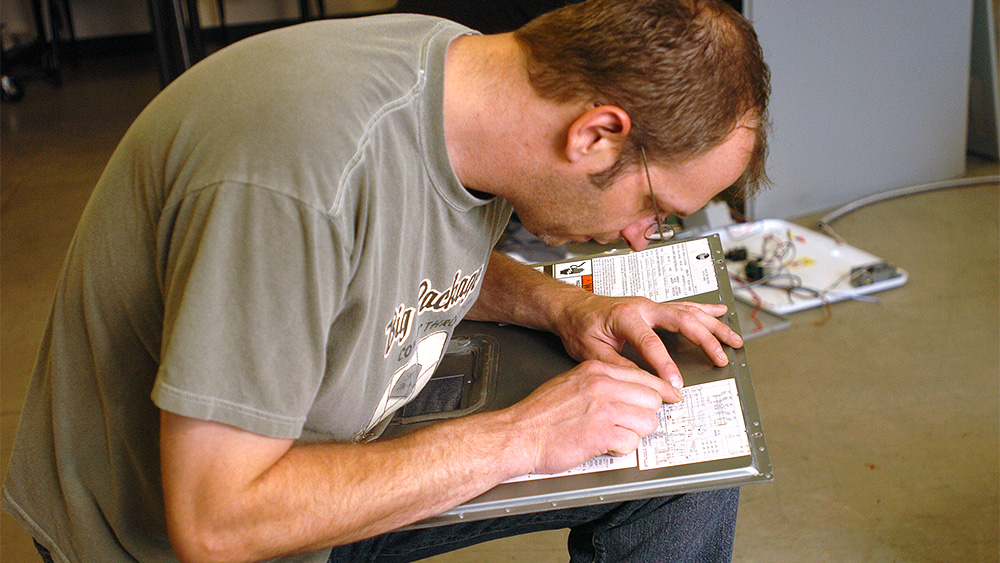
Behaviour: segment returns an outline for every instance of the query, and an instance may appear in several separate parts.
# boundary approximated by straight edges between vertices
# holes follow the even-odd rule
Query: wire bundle
[[[821,299],[824,307],[824,318],[815,324],[820,325],[826,324],[832,316],[830,303],[824,295],[833,287],[845,279],[846,275],[842,277],[825,289],[821,290],[804,286],[801,278],[792,272],[790,267],[794,264],[797,258],[796,236],[789,229],[784,239],[773,233],[766,234],[762,240],[761,253],[755,257],[746,253],[742,275],[737,274],[738,268],[729,268],[731,280],[737,284],[739,289],[745,289],[755,302],[750,317],[756,326],[756,330],[760,330],[764,327],[758,316],[763,302],[754,287],[767,287],[784,291],[790,303],[796,295]]]
[[[797,252],[795,235],[788,230],[787,241],[772,233],[763,237],[761,254],[752,258],[744,249],[739,249],[740,256],[735,258],[734,251],[727,252],[727,260],[733,262],[745,262],[742,275],[733,273],[737,268],[730,268],[730,276],[740,289],[745,289],[754,301],[754,306],[750,317],[757,326],[756,330],[761,330],[763,325],[757,316],[763,303],[754,287],[767,287],[784,291],[791,303],[796,295],[820,299],[824,307],[824,318],[815,323],[819,326],[827,323],[832,316],[831,302],[827,297],[828,293],[848,278],[854,279],[855,271],[846,272],[823,289],[805,287],[800,277],[792,273],[790,267],[795,263]],[[990,176],[966,178],[905,187],[863,198],[847,204],[823,216],[818,223],[819,230],[831,236],[840,244],[846,243],[831,227],[831,223],[844,216],[863,207],[896,198],[944,189],[975,186],[1000,182],[1000,176]],[[851,299],[876,303],[878,298],[854,294],[849,295]],[[882,266],[893,267],[883,263]]]

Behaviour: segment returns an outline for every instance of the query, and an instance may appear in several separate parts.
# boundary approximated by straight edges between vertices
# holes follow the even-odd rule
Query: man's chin
[[[548,246],[553,247],[558,247],[563,245],[570,241],[568,238],[553,235],[545,234],[536,235],[538,239]]]
[[[621,237],[613,236],[606,236],[602,237],[595,237],[591,239],[595,242],[601,245],[606,245],[614,243],[620,240]]]

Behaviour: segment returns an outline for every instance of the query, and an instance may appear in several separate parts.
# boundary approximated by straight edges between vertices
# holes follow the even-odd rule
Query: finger
[[[691,306],[700,309],[705,312],[716,318],[720,317],[728,311],[728,307],[724,304],[708,304],[693,302],[685,302],[680,304]]]
[[[593,359],[609,364],[632,369],[640,369],[636,363],[621,355],[619,351],[612,346],[602,342],[598,344],[598,347],[594,349],[592,353],[594,357]]]
[[[616,320],[616,324],[612,329],[616,335],[628,341],[659,376],[668,381],[676,389],[683,388],[683,380],[678,366],[672,359],[661,338],[655,332],[651,326],[641,315],[623,315]]]
[[[614,429],[606,447],[605,452],[609,455],[619,457],[630,454],[637,449],[640,443],[641,439],[637,434],[629,430],[620,427]]]
[[[618,426],[625,429],[641,438],[653,433],[658,429],[659,423],[657,412],[660,409],[658,404],[655,409],[650,409],[633,407],[631,408],[623,408],[616,420]]]
[[[730,360],[723,344],[728,344],[734,347],[742,346],[742,340],[737,333],[724,323],[700,310],[693,314],[694,319],[683,319],[677,331],[694,344],[700,347],[712,360],[717,366],[726,366]]]
[[[661,378],[636,367],[628,367],[593,363],[589,367],[594,367],[618,382],[626,384],[616,389],[607,389],[608,396],[614,396],[618,401],[640,406],[650,411],[658,409],[662,402],[674,403],[682,399],[679,391]],[[656,394],[649,394],[647,390],[652,390]]]
[[[727,324],[719,319],[728,312],[728,307],[723,304],[703,304],[690,302],[684,304],[700,310],[716,320],[717,322],[706,321],[706,325],[711,329],[714,336],[721,342],[735,348],[741,347],[744,343],[740,335],[736,332]]]
[[[743,346],[742,338],[725,323],[712,314],[725,311],[725,305],[710,305],[691,303],[672,303],[667,307],[659,309],[660,315],[653,320],[655,326],[679,333],[703,350],[717,366],[728,365],[729,359],[723,344],[735,347]]]

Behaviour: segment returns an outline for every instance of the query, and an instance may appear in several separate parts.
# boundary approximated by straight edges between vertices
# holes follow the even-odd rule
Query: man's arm
[[[181,561],[254,561],[351,542],[382,533],[445,510],[497,484],[507,476],[519,472],[523,458],[506,450],[515,443],[501,420],[493,421],[493,434],[469,433],[466,420],[385,443],[296,445],[290,440],[261,436],[226,425],[184,417],[161,410],[161,463],[168,528],[173,547]]]
[[[672,390],[664,381],[641,370],[587,361],[543,385],[526,399],[508,409],[447,421],[396,439],[366,444],[295,444],[290,440],[265,437],[218,423],[192,419],[161,411],[161,466],[168,529],[172,545],[181,561],[253,561],[349,543],[384,533],[448,510],[511,477],[531,472],[552,473],[566,470],[602,453],[628,453],[636,448],[640,437],[656,430],[656,410]]]
[[[577,360],[596,359],[619,365],[633,365],[619,353],[626,342],[631,343],[659,376],[665,378],[679,389],[683,384],[679,370],[653,329],[660,328],[679,333],[703,349],[716,365],[725,366],[728,360],[722,345],[743,346],[742,338],[717,318],[726,312],[726,306],[689,303],[670,303],[660,304],[644,298],[613,298],[594,295],[577,287],[558,281],[494,251],[488,266],[479,298],[466,318],[502,322],[553,332],[561,337],[568,352]]]

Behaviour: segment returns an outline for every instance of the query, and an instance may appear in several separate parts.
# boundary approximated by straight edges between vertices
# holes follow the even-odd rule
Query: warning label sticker
[[[662,302],[685,298],[718,289],[718,279],[707,238],[650,249],[640,252],[560,263],[554,266],[553,277],[559,280],[585,289],[599,295],[612,296],[643,296],[658,302]]]

